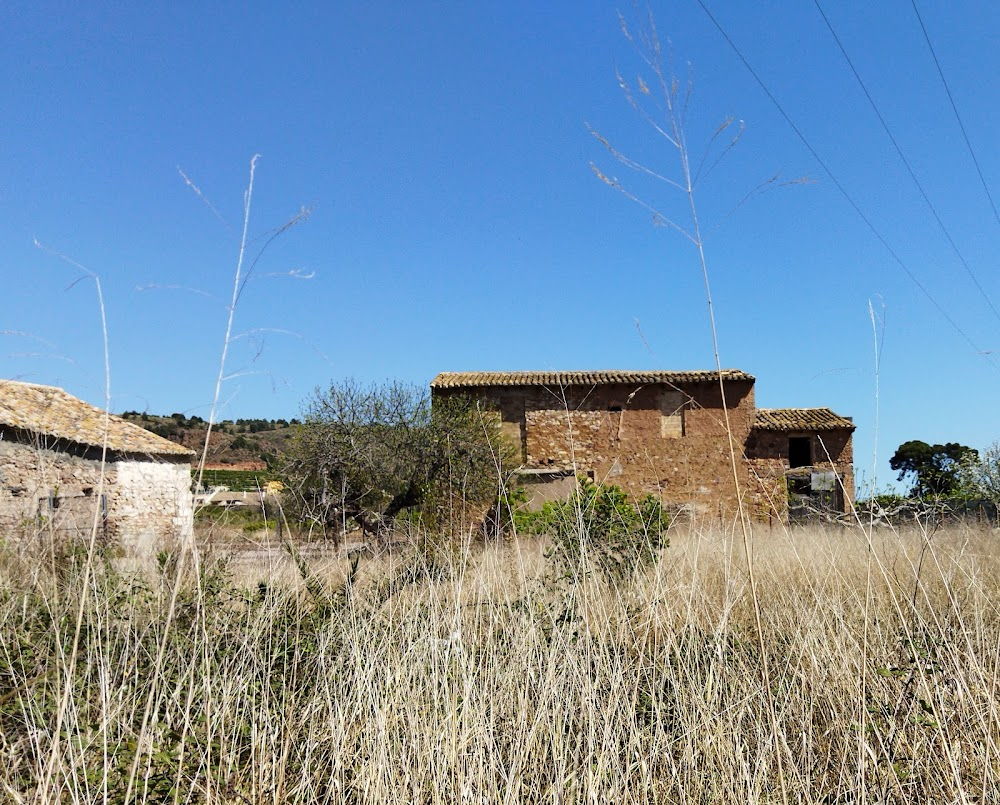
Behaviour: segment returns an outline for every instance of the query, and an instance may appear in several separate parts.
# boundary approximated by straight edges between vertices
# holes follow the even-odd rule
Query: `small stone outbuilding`
[[[46,533],[69,538],[89,536],[96,523],[100,538],[132,548],[147,550],[169,540],[190,538],[194,522],[190,472],[194,452],[74,397],[60,388],[0,379],[0,534],[24,538]]]
[[[700,516],[730,516],[737,506],[737,488],[746,509],[759,519],[786,519],[801,511],[823,508],[845,512],[854,496],[852,438],[854,423],[826,409],[756,409],[754,393],[755,378],[741,370],[708,371],[444,372],[431,383],[432,396],[467,395],[482,399],[499,412],[505,434],[521,449],[520,477],[533,503],[565,496],[575,487],[577,474],[617,485],[634,495],[655,494],[666,503]],[[737,458],[735,479],[730,454],[730,433]]]

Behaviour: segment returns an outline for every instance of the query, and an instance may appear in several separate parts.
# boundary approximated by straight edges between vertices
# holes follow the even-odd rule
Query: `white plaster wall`
[[[117,483],[109,502],[109,514],[124,545],[142,551],[153,550],[165,540],[187,539],[191,537],[193,528],[193,504],[189,464],[131,460],[118,462],[114,465]]]

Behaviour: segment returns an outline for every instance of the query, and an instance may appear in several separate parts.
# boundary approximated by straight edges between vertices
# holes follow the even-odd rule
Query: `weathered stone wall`
[[[529,472],[519,475],[519,481],[527,495],[527,509],[532,510],[539,510],[546,502],[565,500],[571,496],[578,486],[577,477],[571,472]]]
[[[845,511],[854,499],[853,452],[853,433],[847,430],[834,430],[817,432],[795,431],[791,432],[758,430],[754,429],[747,441],[746,453],[754,477],[758,480],[752,488],[752,493],[755,507],[766,510],[771,506],[767,493],[778,485],[784,490],[783,478],[789,467],[789,438],[801,437],[810,439],[812,466],[819,470],[830,470],[835,471],[842,485],[842,503]],[[781,507],[771,513],[783,517],[787,501],[782,493],[778,497]]]
[[[787,519],[788,507],[788,492],[785,479],[785,472],[788,468],[788,460],[747,458],[749,473],[749,481],[746,493],[747,508],[752,518],[759,521],[782,522]]]
[[[43,529],[78,535],[88,534],[97,514],[100,534],[134,548],[151,548],[162,539],[187,537],[191,535],[193,513],[190,486],[190,466],[185,462],[164,462],[111,455],[106,463],[102,488],[99,451],[49,449],[41,445],[0,439],[0,536],[31,536]],[[102,492],[107,502],[102,505]]]
[[[193,503],[190,466],[186,463],[127,460],[115,463],[117,482],[110,497],[109,518],[115,523],[122,542],[136,549],[146,549],[172,539],[186,539],[191,536],[193,525]]]
[[[505,432],[521,444],[523,465],[530,470],[575,470],[580,474],[592,473],[596,481],[616,484],[633,495],[654,494],[670,505],[690,505],[703,514],[726,515],[736,508],[736,497],[727,431],[718,382],[704,382],[669,387],[662,384],[639,386],[620,384],[554,389],[535,387],[497,387],[482,389],[478,392],[500,410]],[[726,400],[737,458],[737,475],[744,490],[749,478],[746,462],[742,461],[742,449],[755,415],[753,381],[730,381],[726,383]]]
[[[32,445],[0,440],[0,528],[4,535],[30,535],[43,524],[61,529],[82,528],[87,508],[92,514],[100,505],[99,491],[101,478],[99,463],[69,454],[56,452]],[[52,498],[75,501],[63,512],[51,510],[48,500]],[[113,469],[109,467],[106,474],[105,487],[113,483]],[[65,511],[72,511],[71,517]]]

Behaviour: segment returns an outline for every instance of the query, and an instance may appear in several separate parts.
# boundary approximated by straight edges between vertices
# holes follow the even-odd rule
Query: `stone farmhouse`
[[[149,549],[166,539],[184,539],[192,534],[193,516],[190,467],[194,452],[111,414],[106,420],[104,411],[77,399],[60,388],[0,379],[0,536],[30,537],[45,532],[75,536],[89,536],[96,522],[100,537],[132,548]]]
[[[484,400],[500,414],[503,430],[521,450],[520,477],[533,504],[570,494],[579,474],[620,486],[632,495],[655,494],[668,504],[697,516],[730,517],[738,507],[726,423],[726,412],[737,458],[736,479],[746,510],[757,519],[784,520],[818,508],[846,511],[854,497],[852,438],[854,423],[826,408],[757,409],[754,394],[755,377],[741,370],[714,371],[444,372],[431,383],[432,398],[463,394]]]

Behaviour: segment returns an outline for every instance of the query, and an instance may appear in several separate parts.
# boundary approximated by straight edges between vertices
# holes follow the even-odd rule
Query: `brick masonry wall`
[[[101,478],[100,462],[89,458],[8,440],[0,440],[0,536],[32,536],[43,523],[61,532],[87,534],[100,507]],[[185,462],[163,462],[112,457],[105,467],[103,492],[107,499],[108,537],[132,548],[147,550],[164,540],[189,537],[193,526],[192,496],[190,490],[190,466]],[[60,508],[50,510],[47,501],[51,497],[59,498]]]

